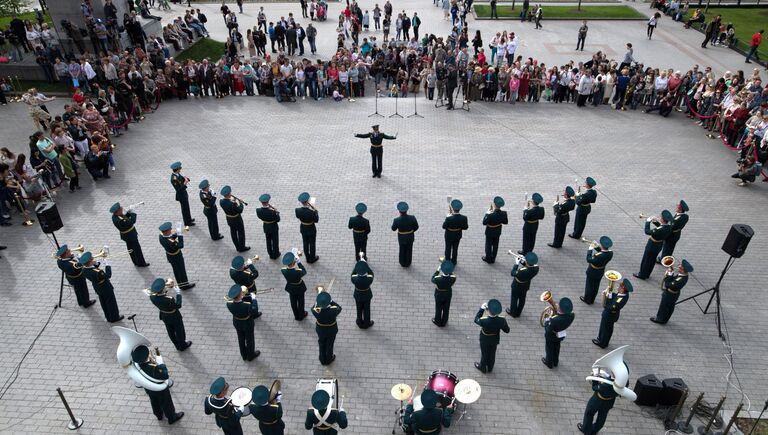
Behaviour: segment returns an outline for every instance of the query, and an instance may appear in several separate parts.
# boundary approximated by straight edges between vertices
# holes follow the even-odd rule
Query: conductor
[[[355,134],[355,137],[360,138],[369,138],[371,143],[370,151],[372,159],[372,166],[373,178],[381,178],[381,175],[383,167],[382,163],[383,151],[383,147],[382,143],[384,139],[391,140],[396,139],[397,135],[391,136],[384,134],[379,131],[379,125],[372,125],[372,132],[361,134]]]

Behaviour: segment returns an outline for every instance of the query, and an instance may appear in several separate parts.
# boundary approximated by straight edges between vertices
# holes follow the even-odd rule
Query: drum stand
[[[468,405],[469,404],[461,404],[463,405],[462,412],[461,410],[458,420],[457,418],[457,423],[461,421],[465,416],[469,412],[467,411]],[[466,416],[467,420],[471,420],[471,416]]]
[[[395,422],[393,426],[392,433],[393,435],[396,433],[396,429],[398,426],[402,427],[404,418],[404,412],[403,401],[400,401],[400,405],[398,409],[395,411],[396,417]]]

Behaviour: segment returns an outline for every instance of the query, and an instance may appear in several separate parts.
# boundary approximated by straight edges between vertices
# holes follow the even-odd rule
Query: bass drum
[[[427,388],[436,392],[438,396],[438,407],[446,408],[453,403],[455,397],[454,393],[455,387],[458,382],[457,376],[450,372],[445,370],[432,371],[428,381]]]

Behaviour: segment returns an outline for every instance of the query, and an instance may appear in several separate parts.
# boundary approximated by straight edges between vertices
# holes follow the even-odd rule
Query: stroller
[[[325,1],[320,1],[318,5],[317,13],[317,17],[319,21],[324,21],[327,19],[327,15],[328,5]]]

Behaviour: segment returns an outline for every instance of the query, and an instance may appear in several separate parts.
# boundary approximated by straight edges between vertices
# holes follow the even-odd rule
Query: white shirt
[[[88,80],[92,80],[97,75],[90,63],[86,61],[83,67],[83,69],[85,72],[86,76]]]
[[[514,55],[515,52],[518,44],[518,38],[515,38],[508,42],[506,47],[507,49],[507,53],[513,55]]]

